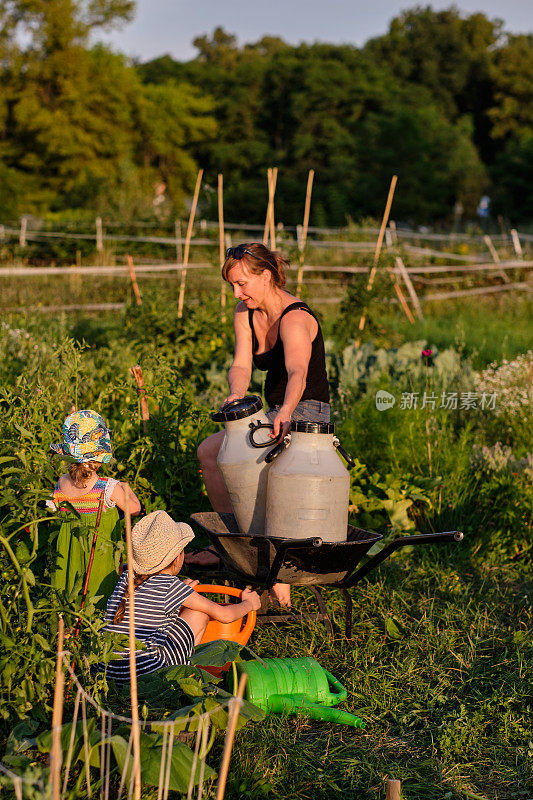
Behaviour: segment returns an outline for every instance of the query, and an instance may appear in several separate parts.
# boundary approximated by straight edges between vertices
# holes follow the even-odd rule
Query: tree
[[[279,165],[276,215],[290,225],[301,222],[307,173],[311,167],[316,171],[312,208],[312,222],[324,224],[344,224],[348,215],[354,217],[380,213],[392,174],[399,171],[402,180],[396,214],[426,221],[449,213],[455,199],[461,198],[465,207],[473,209],[487,178],[472,141],[472,121],[467,115],[450,120],[429,89],[394,76],[388,64],[381,63],[373,56],[354,47],[321,44],[292,47],[278,40],[265,40],[238,49],[235,38],[218,29],[211,39],[204,37],[196,44],[202,49],[198,58],[187,64],[175,66],[176,74],[209,91],[214,100],[219,134],[215,141],[204,141],[195,152],[213,181],[217,171],[225,174],[225,200],[235,219],[258,221],[257,205],[266,207],[266,167]],[[159,68],[153,63],[141,67],[141,74],[153,76],[172,74],[167,56]]]
[[[509,139],[504,150],[498,157],[492,169],[492,177],[494,185],[493,197],[494,201],[494,211],[500,213],[515,224],[526,222],[530,223],[533,218],[533,193],[531,189],[533,185],[533,135],[529,136],[524,135],[519,139]]]
[[[389,32],[384,36],[370,40],[363,49],[376,60],[389,66],[396,75],[404,80],[429,89],[434,100],[441,105],[445,113],[450,119],[475,110],[477,86],[488,79],[492,60],[491,52],[501,36],[502,20],[490,20],[480,12],[463,19],[457,8],[453,7],[442,11],[434,11],[428,6],[415,8],[404,12],[391,22]]]
[[[0,154],[4,176],[11,186],[24,185],[25,189],[20,210],[38,212],[49,208],[80,207],[100,207],[134,213],[151,206],[154,183],[165,179],[178,204],[193,181],[194,163],[187,151],[203,136],[214,137],[214,122],[209,115],[210,103],[191,87],[168,85],[155,92],[153,87],[143,87],[135,70],[122,55],[112,53],[103,46],[87,47],[88,36],[95,28],[128,20],[134,5],[128,0],[46,0],[28,0],[24,2],[1,3],[0,10],[8,25],[10,35],[3,40],[6,56],[1,76],[5,90],[0,108]],[[27,43],[22,49],[15,36],[18,20],[23,26]]]
[[[487,112],[493,124],[492,138],[501,140],[530,138],[533,134],[533,35],[522,35],[518,36],[509,36],[505,45],[495,52],[493,72],[494,90],[494,106]]]

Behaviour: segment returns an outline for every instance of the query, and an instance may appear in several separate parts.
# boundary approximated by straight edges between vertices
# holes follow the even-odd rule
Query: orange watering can
[[[256,622],[256,611],[250,611],[246,616],[246,622],[243,617],[231,623],[224,623],[212,620],[208,623],[201,642],[202,644],[220,639],[235,642],[244,645],[247,643],[254,629]],[[234,587],[214,585],[197,585],[193,588],[200,593],[211,593],[228,595],[240,598],[243,591]]]

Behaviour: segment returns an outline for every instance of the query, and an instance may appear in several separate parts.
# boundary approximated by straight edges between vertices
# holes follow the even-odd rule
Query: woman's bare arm
[[[250,382],[252,370],[252,338],[250,326],[248,320],[248,309],[244,303],[240,302],[235,309],[234,320],[235,342],[235,352],[233,362],[228,372],[229,394],[224,402],[228,402],[243,397],[246,393]]]

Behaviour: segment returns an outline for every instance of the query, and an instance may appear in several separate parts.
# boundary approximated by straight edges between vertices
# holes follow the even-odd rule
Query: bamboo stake
[[[386,800],[400,800],[401,796],[401,782],[398,780],[387,779],[387,783],[386,796]]]
[[[137,305],[142,305],[142,301],[136,277],[135,269],[131,255],[127,255],[127,259],[129,270],[130,277],[132,284],[133,289],[136,299]]]
[[[56,664],[56,674],[53,706],[52,729],[52,745],[50,753],[50,776],[49,781],[51,785],[52,795],[52,800],[60,800],[60,777],[62,761],[61,734],[63,712],[64,692],[63,652],[64,640],[64,621],[62,615],[59,615],[58,638]]]
[[[272,250],[275,250],[276,246],[275,221],[274,218],[274,199],[276,188],[278,170],[277,166],[272,169],[271,184],[270,216],[270,245]]]
[[[266,215],[263,239],[263,244],[268,246],[269,233],[270,235],[270,243],[271,249],[275,249],[276,244],[274,222],[274,198],[277,180],[278,168],[267,168],[267,179],[269,196]]]
[[[106,714],[102,710],[101,715],[100,734],[101,738],[100,749],[100,800],[104,800],[105,788],[105,780],[106,772],[105,768],[106,746],[105,742],[106,740]]]
[[[379,233],[374,256],[374,263],[369,278],[367,289],[371,291],[382,247],[384,234],[387,225],[392,203],[397,180],[397,176],[393,175],[390,186],[386,206]]]
[[[187,231],[186,235],[185,248],[183,260],[183,266],[178,304],[178,319],[182,319],[184,302],[185,286],[190,245],[199,194],[203,173],[203,169],[199,169],[189,219]]]
[[[163,800],[168,800],[170,776],[172,764],[172,756],[173,746],[175,731],[175,727],[171,726],[169,730],[168,752],[167,759],[167,764],[165,780],[163,795]]]
[[[148,431],[148,426],[149,414],[146,391],[142,370],[139,364],[130,368],[130,371],[134,378],[137,384],[137,393],[140,399],[142,421],[144,434],[146,435]]]
[[[140,800],[141,794],[141,775],[139,719],[136,666],[134,592],[133,561],[133,555],[131,533],[131,519],[129,497],[129,490],[127,486],[123,486],[125,494],[125,526],[127,553],[128,573],[129,651],[130,683],[131,712],[133,740],[133,761],[134,783],[134,794],[135,800]]]
[[[414,324],[415,320],[409,308],[400,286],[395,280],[394,282],[394,288],[398,297],[400,303],[409,321]]]
[[[263,237],[263,243],[266,247],[268,245],[269,227],[270,203],[271,187],[271,182],[272,168],[269,167],[267,170],[267,177],[268,195],[267,210],[265,220],[264,230]]]
[[[105,497],[104,491],[102,491],[100,495],[91,548],[88,564],[82,591],[82,598],[80,606],[80,611],[83,611],[85,605],[95,552]],[[81,616],[79,616],[76,625],[73,635],[74,638],[77,638],[79,634],[81,625]]]
[[[242,673],[239,682],[236,697],[232,699],[232,706],[227,729],[222,760],[217,787],[216,800],[223,800],[229,767],[229,765],[239,711],[242,704],[247,677],[246,673]]]
[[[371,291],[375,277],[382,246],[384,233],[387,225],[397,180],[397,176],[393,175],[390,186],[386,205],[379,233],[374,256],[374,262],[369,277],[367,287],[367,291]],[[366,308],[364,308],[359,324],[359,331],[362,332],[364,328],[366,320]],[[361,336],[359,336],[355,344],[356,349],[360,348],[361,340]]]
[[[297,283],[296,296],[300,298],[303,276],[304,254],[306,243],[309,219],[310,211],[311,196],[314,176],[314,170],[310,170],[309,169],[305,204],[303,225],[300,239],[299,237],[300,260],[299,268],[297,278]]]
[[[89,800],[92,796],[90,777],[90,775],[89,741],[87,723],[87,713],[85,696],[83,694],[81,698],[82,710],[82,725],[83,735],[84,757],[84,766],[86,787]]]
[[[75,701],[73,716],[71,724],[71,732],[67,754],[62,791],[62,795],[65,796],[66,792],[72,759],[73,749],[77,726],[81,694],[81,690],[78,688]]]
[[[224,232],[223,199],[223,174],[218,174],[218,204],[219,226],[219,255],[220,267],[222,270],[225,261]],[[224,279],[221,282],[221,292],[220,296],[221,308],[221,323],[226,324],[226,285]]]
[[[493,259],[496,264],[501,264],[500,259],[497,251],[489,235],[484,235],[483,239],[486,244]],[[509,278],[503,269],[502,270],[498,270],[498,272],[506,284],[510,282]]]
[[[410,277],[403,262],[402,258],[398,256],[396,259],[396,264],[406,285],[415,309],[417,315],[420,320],[423,320],[423,314],[419,299]]]

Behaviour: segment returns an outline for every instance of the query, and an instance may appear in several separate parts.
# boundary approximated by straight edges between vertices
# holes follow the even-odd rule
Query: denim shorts
[[[299,401],[291,416],[292,421],[296,422],[300,421],[323,422],[330,422],[330,405],[321,401],[309,400]],[[272,423],[282,404],[277,404],[266,411],[267,416]]]

